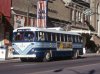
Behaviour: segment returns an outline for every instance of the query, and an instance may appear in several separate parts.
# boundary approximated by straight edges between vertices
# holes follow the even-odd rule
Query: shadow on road
[[[75,72],[75,74],[91,74],[95,74],[95,70],[91,70],[87,73],[86,72],[84,73],[74,70],[71,69],[69,70]]]

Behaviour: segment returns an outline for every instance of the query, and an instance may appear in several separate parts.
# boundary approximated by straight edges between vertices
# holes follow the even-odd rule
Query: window
[[[68,42],[71,42],[71,35],[68,35]]]
[[[57,37],[57,41],[60,41],[60,34],[58,32]]]
[[[51,33],[49,31],[47,35],[48,35],[48,40],[51,41],[52,41]]]
[[[34,33],[29,31],[25,32],[16,32],[12,35],[15,35],[13,37],[13,41],[33,41],[34,39]]]
[[[52,33],[52,41],[56,41],[56,37],[55,33]]]
[[[48,33],[46,32],[44,32],[44,36],[46,41],[48,41]]]
[[[75,43],[79,42],[78,41],[78,36],[75,36]]]
[[[75,43],[75,36],[73,36],[72,39],[73,39],[73,43]]]
[[[68,35],[65,35],[65,42],[69,41],[68,40]]]
[[[81,42],[83,42],[82,37],[79,36],[80,43]]]
[[[38,40],[40,41],[44,41],[45,39],[44,32],[39,32],[39,35]]]
[[[32,32],[25,32],[24,35],[24,40],[27,41],[33,41],[34,35]]]
[[[71,42],[73,42],[73,35],[71,35]]]
[[[65,35],[61,34],[61,41],[64,41],[64,36]]]

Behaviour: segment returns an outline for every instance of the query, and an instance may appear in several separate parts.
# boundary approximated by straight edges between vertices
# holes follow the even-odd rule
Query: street
[[[11,62],[0,63],[0,74],[52,74],[50,73],[55,74],[100,74],[100,56],[93,56],[95,57],[91,56],[93,57],[88,57],[76,59],[74,60],[72,59],[62,60],[47,62],[25,62],[23,63],[18,60],[13,61],[15,62],[11,61]]]

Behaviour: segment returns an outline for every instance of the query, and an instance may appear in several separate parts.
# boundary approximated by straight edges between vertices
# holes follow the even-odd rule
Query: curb
[[[92,56],[96,57],[94,56],[100,56],[100,54],[94,53],[87,53],[81,56],[86,57],[94,57]]]
[[[0,63],[4,63],[13,62],[19,62],[21,60],[17,59],[9,58],[11,59],[0,60]]]

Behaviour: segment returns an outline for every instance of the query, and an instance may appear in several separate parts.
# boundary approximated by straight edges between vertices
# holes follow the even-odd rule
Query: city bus
[[[21,58],[19,59],[23,62],[28,61],[30,61],[30,59],[45,61],[46,63],[46,61],[50,61],[55,58],[64,57],[66,58],[67,57],[77,58],[78,56],[83,54],[83,40],[81,35],[80,34],[66,31],[57,29],[55,28],[45,28],[29,27],[21,27],[19,28],[18,28],[14,30],[13,31],[12,48],[13,46],[13,57],[16,58]]]

